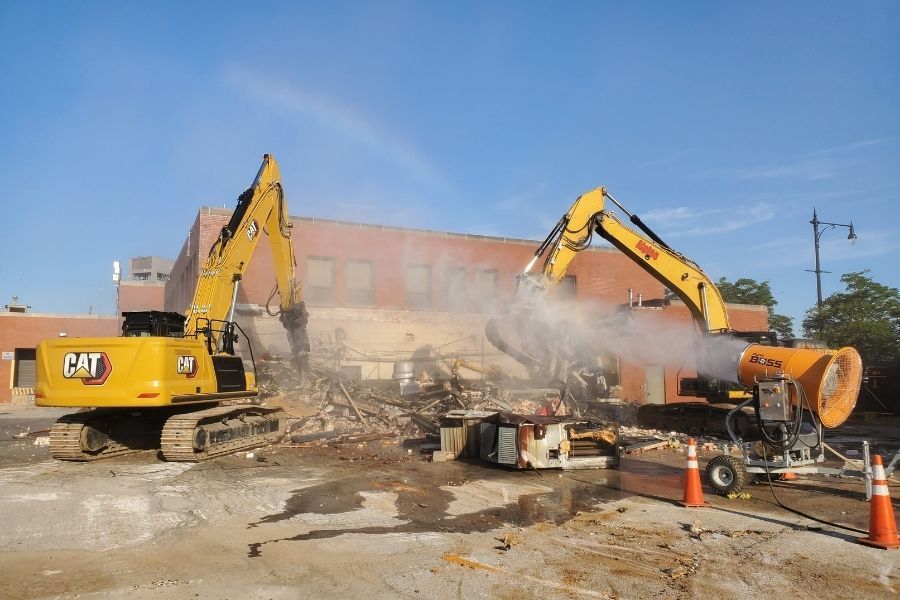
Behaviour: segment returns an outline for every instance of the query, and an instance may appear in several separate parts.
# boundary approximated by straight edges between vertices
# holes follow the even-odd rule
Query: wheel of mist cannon
[[[748,474],[741,459],[727,455],[721,455],[711,459],[706,468],[706,474],[709,485],[720,495],[725,496],[731,493],[738,493],[748,482]]]

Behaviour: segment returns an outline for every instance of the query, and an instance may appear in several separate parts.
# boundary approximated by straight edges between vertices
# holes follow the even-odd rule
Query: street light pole
[[[820,307],[822,303],[822,295],[821,274],[831,272],[821,270],[820,255],[820,239],[824,231],[838,227],[845,227],[849,228],[849,234],[847,238],[850,244],[853,245],[857,238],[852,220],[849,224],[832,223],[820,221],[814,208],[813,219],[809,222],[813,225],[814,235],[815,259],[815,271],[806,270],[816,274],[817,286],[817,307]],[[826,226],[820,230],[819,225]]]

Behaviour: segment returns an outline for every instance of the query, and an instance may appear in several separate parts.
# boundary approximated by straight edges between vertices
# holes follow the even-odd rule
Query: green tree
[[[841,275],[841,280],[847,291],[835,293],[824,299],[820,307],[814,307],[807,311],[803,324],[805,335],[825,341],[831,347],[851,346],[857,349],[865,360],[900,358],[900,290],[877,283],[867,275],[869,270]]]
[[[777,304],[770,287],[769,280],[761,282],[748,278],[739,278],[733,284],[722,276],[716,284],[725,302],[767,306],[769,326],[771,330],[776,332],[780,338],[786,338],[793,337],[793,318],[775,313],[774,309]]]

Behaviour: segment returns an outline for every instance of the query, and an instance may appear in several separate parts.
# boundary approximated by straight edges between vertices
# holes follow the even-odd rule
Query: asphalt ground
[[[856,543],[857,533],[803,518],[778,506],[772,491],[787,506],[846,527],[867,530],[869,510],[861,480],[809,475],[792,482],[748,484],[743,498],[725,499],[704,488],[708,508],[688,509],[680,507],[684,452],[667,448],[624,457],[618,470],[512,471],[475,461],[428,462],[427,456],[393,441],[310,447],[279,445],[196,464],[162,463],[152,451],[88,464],[53,461],[46,447],[34,444],[60,411],[9,408],[0,414],[0,598],[313,598],[364,595],[373,598],[544,598],[550,595],[578,598],[852,597],[881,599],[900,592],[900,551],[879,550]],[[864,435],[876,435],[883,447],[892,434],[868,423]],[[856,443],[852,432],[842,432],[844,449]],[[890,482],[895,512],[900,490]],[[715,453],[700,453],[701,468]]]

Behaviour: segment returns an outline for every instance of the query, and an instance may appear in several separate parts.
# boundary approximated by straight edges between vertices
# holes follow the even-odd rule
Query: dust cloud
[[[731,337],[702,335],[698,327],[692,322],[675,322],[657,309],[645,308],[630,310],[627,306],[593,301],[589,302],[558,299],[549,294],[539,292],[521,302],[513,310],[513,314],[529,314],[528,327],[530,332],[516,332],[521,338],[528,338],[532,354],[539,357],[539,344],[565,346],[569,360],[576,364],[591,364],[599,355],[608,354],[618,356],[621,361],[636,365],[655,365],[697,371],[705,376],[737,383],[737,367],[739,356],[748,343]]]

